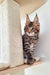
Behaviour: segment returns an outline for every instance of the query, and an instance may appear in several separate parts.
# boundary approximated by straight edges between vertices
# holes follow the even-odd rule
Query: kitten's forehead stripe
[[[33,24],[33,22],[30,22],[28,25],[30,28]]]

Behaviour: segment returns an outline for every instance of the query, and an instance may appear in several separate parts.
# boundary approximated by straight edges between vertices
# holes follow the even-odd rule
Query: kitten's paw
[[[34,63],[34,59],[29,59],[31,60],[27,60],[27,64],[30,65],[32,65]]]

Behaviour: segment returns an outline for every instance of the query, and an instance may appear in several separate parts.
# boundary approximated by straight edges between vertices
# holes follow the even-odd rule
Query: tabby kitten
[[[33,55],[34,53],[34,51],[36,46],[37,40],[38,42],[40,28],[39,20],[37,14],[36,15],[33,22],[31,22],[28,15],[27,15],[26,19],[26,23],[24,28],[25,34],[23,36],[23,49],[24,55],[24,59],[27,59],[27,64],[33,64],[36,60]]]

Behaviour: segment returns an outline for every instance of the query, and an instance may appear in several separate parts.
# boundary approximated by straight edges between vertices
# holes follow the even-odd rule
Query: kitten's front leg
[[[34,63],[35,61],[34,57],[33,59],[33,54],[30,53],[32,52],[28,53],[27,58],[27,64],[31,64],[30,65]]]

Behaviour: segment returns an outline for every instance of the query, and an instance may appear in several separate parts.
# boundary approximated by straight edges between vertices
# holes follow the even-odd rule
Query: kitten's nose
[[[30,33],[30,29],[28,32]]]

